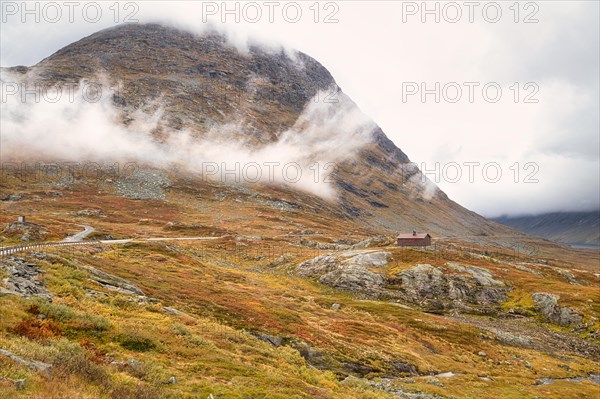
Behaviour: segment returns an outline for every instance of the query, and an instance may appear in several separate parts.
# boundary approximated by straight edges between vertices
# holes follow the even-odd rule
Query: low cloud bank
[[[63,94],[57,101],[49,101],[45,97],[36,102],[33,95],[27,102],[19,93],[8,95],[6,89],[8,82],[17,82],[19,78],[3,70],[2,77],[3,93],[0,124],[2,132],[0,142],[3,162],[11,160],[88,162],[134,162],[160,168],[178,167],[192,173],[199,173],[208,178],[233,183],[267,183],[285,185],[330,199],[336,198],[336,193],[329,175],[335,170],[335,164],[352,157],[365,145],[371,141],[375,123],[359,110],[353,102],[342,94],[332,103],[322,101],[326,96],[321,93],[307,105],[292,128],[278,134],[279,139],[266,145],[252,145],[244,137],[244,121],[235,121],[228,124],[213,126],[199,138],[186,130],[174,130],[165,125],[162,108],[150,114],[136,109],[128,115],[134,120],[126,126],[122,122],[122,111],[113,106],[112,95],[104,95],[96,102],[86,101],[86,92],[76,89],[71,96]],[[152,133],[161,130],[160,141]]]

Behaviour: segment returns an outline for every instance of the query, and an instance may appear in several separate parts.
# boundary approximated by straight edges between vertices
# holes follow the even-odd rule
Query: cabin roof
[[[407,233],[405,234],[399,234],[397,237],[397,239],[423,239],[427,237],[432,237],[427,233],[418,233],[413,235],[413,233]]]

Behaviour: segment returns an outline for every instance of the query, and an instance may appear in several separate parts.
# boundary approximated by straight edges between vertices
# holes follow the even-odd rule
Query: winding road
[[[77,242],[82,240],[95,230],[93,227],[89,226],[82,225],[80,226],[84,228],[84,230],[71,236],[69,236],[62,241],[64,242]]]
[[[54,242],[33,243],[15,246],[0,247],[0,256],[3,256],[15,253],[51,247],[72,246],[107,244],[119,244],[131,242],[143,242],[166,241],[205,241],[219,239],[223,237],[167,237],[145,238],[113,239],[115,240],[103,240],[81,241],[96,229],[92,228],[94,227],[82,225],[84,230],[73,235],[69,236],[62,241]]]

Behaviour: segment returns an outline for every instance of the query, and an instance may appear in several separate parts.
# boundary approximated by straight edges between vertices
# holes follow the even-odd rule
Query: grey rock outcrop
[[[400,373],[410,374],[411,375],[418,375],[417,370],[415,366],[409,363],[403,361],[397,360],[398,361],[393,361],[391,364],[394,370]]]
[[[491,273],[485,269],[469,266],[463,266],[456,264],[449,264],[450,268],[462,274],[450,274],[437,267],[427,264],[418,264],[413,267],[398,273],[398,284],[405,300],[427,308],[431,311],[443,311],[451,308],[469,310],[476,306],[480,310],[496,306],[506,299],[506,293],[510,288],[501,281],[494,279]]]
[[[259,332],[259,333],[252,334],[260,340],[270,344],[275,347],[279,347],[283,345],[285,341],[283,337],[271,335],[266,333]]]
[[[350,251],[344,253],[343,257],[350,257],[346,262],[355,264],[360,266],[371,267],[385,267],[388,263],[392,253],[386,252],[364,251]]]
[[[80,268],[88,272],[90,280],[94,281],[103,287],[112,291],[118,292],[123,294],[145,296],[144,292],[132,283],[122,278],[99,270],[89,266],[79,265]]]
[[[363,294],[373,298],[389,298],[414,303],[432,312],[443,312],[455,309],[470,312],[488,312],[497,310],[500,303],[506,300],[506,294],[511,288],[501,281],[494,278],[491,272],[482,268],[449,262],[448,270],[427,264],[418,264],[399,273],[394,277],[388,278],[385,273],[379,271],[387,266],[392,254],[388,252],[369,250],[350,250],[341,252],[325,254],[300,264],[296,269],[297,273],[303,277],[316,278],[319,282],[338,289]]]
[[[42,373],[48,380],[50,377],[51,369],[52,365],[39,361],[26,359],[15,354],[10,351],[4,349],[0,349],[0,355],[8,358],[14,362],[29,368],[37,372]]]
[[[162,308],[163,312],[180,317],[184,317],[192,319],[195,319],[195,317],[187,313],[172,307],[166,307],[166,306]]]
[[[369,385],[374,388],[380,390],[387,392],[397,397],[405,399],[442,399],[442,397],[437,395],[418,391],[416,392],[409,392],[400,387],[395,385],[393,379],[385,378],[378,379],[377,381],[349,376],[342,381],[343,384],[362,384]]]
[[[553,294],[541,292],[543,293],[536,293],[532,294],[532,298],[535,304],[538,308],[543,316],[549,321],[564,326],[580,327],[583,321],[583,316],[579,313],[567,307],[558,306],[558,302],[560,296]]]
[[[363,266],[351,264],[344,267],[335,269],[319,278],[319,282],[339,289],[358,292],[362,291],[377,295],[377,290],[381,289],[385,283],[385,279],[382,275],[370,271]]]
[[[98,208],[86,208],[73,213],[75,216],[94,217],[106,217],[103,210]]]
[[[39,268],[37,264],[28,262],[24,258],[10,257],[0,262],[0,268],[7,272],[8,276],[3,280],[3,284],[6,288],[0,286],[0,293],[11,294],[26,297],[40,297],[46,299],[51,300],[52,296],[46,288],[43,282],[37,278],[45,272]]]
[[[494,334],[495,339],[502,343],[510,345],[522,347],[526,348],[534,346],[535,342],[534,338],[530,336],[508,332],[493,328],[485,328],[489,331]]]
[[[27,222],[11,222],[3,229],[3,233],[8,236],[18,237],[22,241],[29,242],[38,241],[42,241],[46,236],[48,232],[45,226],[33,223]]]
[[[339,289],[355,292],[366,293],[373,296],[381,295],[383,287],[386,283],[385,275],[369,270],[370,267],[379,268],[386,266],[391,255],[389,252],[369,251],[356,251],[348,251],[323,255],[302,263],[296,267],[297,273],[304,277],[317,278],[319,282]]]
[[[12,193],[5,196],[1,199],[2,201],[15,202],[22,200],[26,195],[27,194],[21,193]]]

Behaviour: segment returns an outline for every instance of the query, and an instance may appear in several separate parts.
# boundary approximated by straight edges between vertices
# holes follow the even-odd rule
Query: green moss
[[[519,289],[515,289],[508,294],[508,300],[501,304],[502,309],[506,311],[511,309],[519,311],[522,314],[532,316],[536,315],[535,309],[535,305],[529,293],[523,290]]]
[[[191,334],[189,330],[182,325],[178,323],[174,323],[171,327],[172,332],[176,335],[183,336],[190,336]]]
[[[146,352],[156,348],[156,344],[150,339],[145,337],[133,336],[119,336],[120,344],[122,347],[133,351],[140,352]]]

